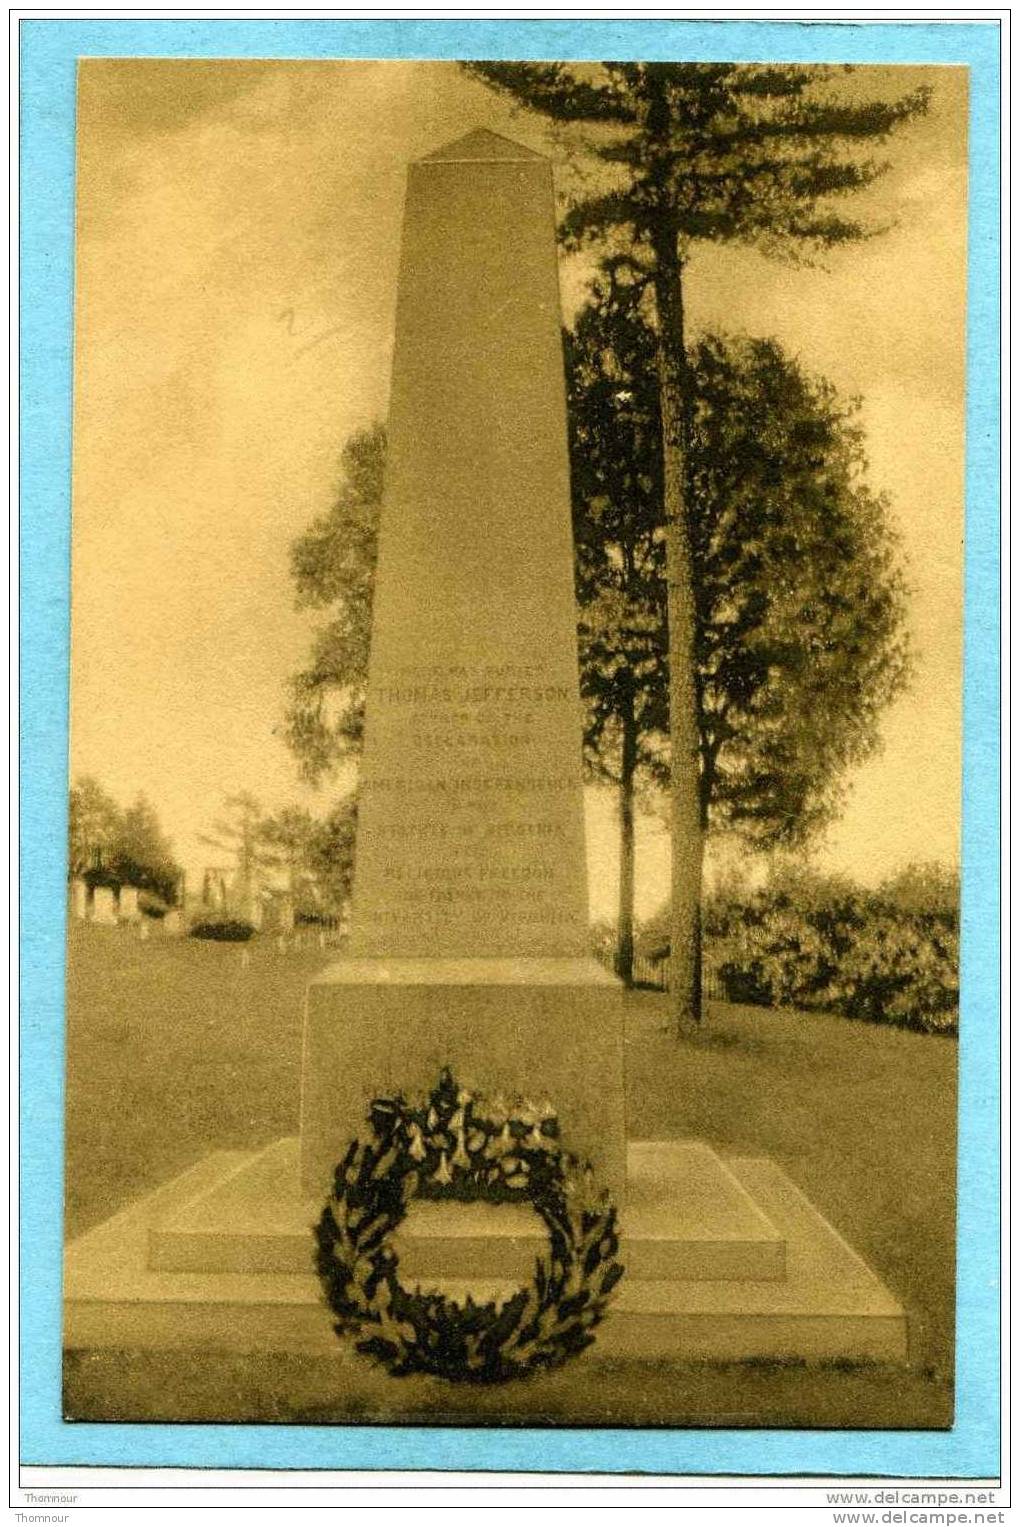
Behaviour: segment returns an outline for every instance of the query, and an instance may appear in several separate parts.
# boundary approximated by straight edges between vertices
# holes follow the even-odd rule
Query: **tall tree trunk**
[[[682,284],[683,268],[675,226],[664,215],[654,237],[655,266],[654,285],[657,310],[657,354],[661,404],[664,494],[667,546],[670,735],[671,741],[671,963],[670,998],[673,1020],[678,1033],[701,1018],[700,943],[700,910],[704,847],[700,795],[700,741],[696,679],[696,615],[686,485],[686,462],[690,412],[688,360],[685,347]]]
[[[635,836],[634,809],[634,780],[637,763],[637,726],[634,712],[633,695],[629,693],[622,717],[623,726],[619,804],[620,842],[620,858],[616,966],[617,973],[628,988],[633,984],[634,939]]]

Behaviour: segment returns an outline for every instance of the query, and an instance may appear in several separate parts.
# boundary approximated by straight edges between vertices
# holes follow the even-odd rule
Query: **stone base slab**
[[[329,966],[308,988],[302,1065],[301,1148],[302,1195],[321,1198],[329,1188],[333,1168],[372,1098],[389,1092],[427,1093],[447,1066],[464,1087],[491,1097],[498,1093],[554,1103],[572,1150],[591,1161],[617,1201],[622,1201],[626,1176],[623,1049],[623,987],[593,959],[347,959]]]
[[[631,1276],[644,1279],[778,1279],[785,1273],[785,1242],[716,1153],[699,1141],[631,1142],[628,1151],[627,1195],[621,1212],[622,1256]],[[307,1272],[312,1254],[311,1229],[322,1209],[322,1199],[303,1199],[299,1193],[298,1140],[284,1138],[253,1157],[150,1230],[149,1266],[155,1270],[186,1272]],[[414,1200],[396,1238],[403,1274],[409,1284],[440,1278],[528,1281],[548,1239],[544,1224],[529,1206],[499,1206]]]
[[[761,1359],[860,1360],[901,1363],[907,1359],[907,1319],[900,1305],[840,1235],[818,1214],[780,1168],[766,1159],[728,1158],[725,1164],[786,1244],[785,1278],[778,1280],[659,1280],[625,1276],[594,1347],[581,1360],[610,1356],[672,1361]],[[329,1353],[337,1342],[314,1275],[296,1272],[166,1272],[148,1267],[150,1232],[245,1166],[245,1156],[221,1152],[81,1237],[67,1249],[65,1268],[65,1345],[70,1348],[157,1349],[251,1352]],[[435,1282],[455,1295],[466,1286],[446,1279]],[[498,1280],[491,1290],[509,1294],[515,1285]]]

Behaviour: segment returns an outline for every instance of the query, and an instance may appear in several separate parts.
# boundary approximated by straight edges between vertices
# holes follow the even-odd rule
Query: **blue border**
[[[22,20],[21,940],[22,940],[22,1461],[47,1464],[995,1477],[999,1471],[998,1375],[992,1354],[999,1350],[999,29],[996,23],[831,24],[596,20]],[[424,1428],[67,1425],[60,1418],[61,1158],[75,73],[78,56],[305,57],[602,57],[960,64],[971,67],[962,1008],[957,1419],[952,1432],[446,1430]]]

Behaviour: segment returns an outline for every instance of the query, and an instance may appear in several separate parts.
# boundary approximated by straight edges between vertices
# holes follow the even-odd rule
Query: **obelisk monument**
[[[521,1093],[558,1109],[566,1139],[622,1194],[624,1171],[622,1004],[618,985],[590,956],[582,800],[581,727],[564,383],[550,162],[515,143],[480,130],[409,167],[362,761],[350,949],[309,991],[303,1085],[302,1158],[305,1187],[318,1192],[373,1096],[384,1090],[428,1087],[447,1064],[464,1084],[489,1094]]]

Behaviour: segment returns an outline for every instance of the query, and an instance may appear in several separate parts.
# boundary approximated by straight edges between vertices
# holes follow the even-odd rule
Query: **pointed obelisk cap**
[[[544,157],[523,145],[486,129],[476,129],[423,157],[418,163],[447,162],[506,162],[540,160]]]

